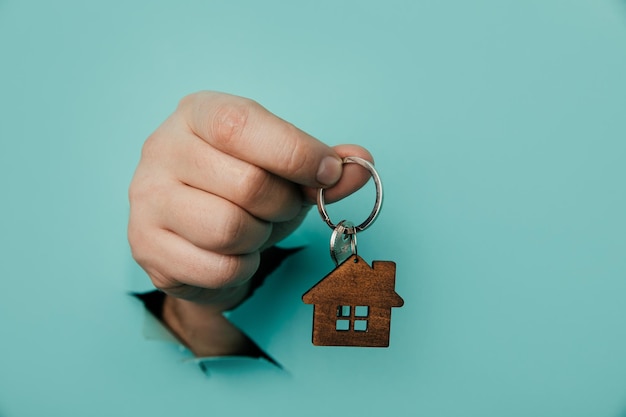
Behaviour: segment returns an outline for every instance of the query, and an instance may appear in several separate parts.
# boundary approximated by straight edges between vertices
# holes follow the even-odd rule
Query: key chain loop
[[[374,222],[382,207],[383,199],[383,190],[381,180],[377,172],[372,163],[359,157],[351,156],[343,159],[343,164],[351,163],[355,163],[365,168],[370,172],[375,184],[376,194],[376,198],[374,207],[368,218],[361,224],[345,231],[348,234],[354,234],[358,232],[361,232],[370,226]],[[337,226],[330,219],[325,207],[324,194],[326,189],[320,188],[317,195],[317,204],[320,215],[326,224],[333,230],[337,228]]]

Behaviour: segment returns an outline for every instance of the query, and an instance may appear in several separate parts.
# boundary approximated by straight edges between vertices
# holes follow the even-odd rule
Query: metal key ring
[[[350,234],[363,231],[373,223],[381,210],[383,201],[383,192],[382,183],[380,178],[372,163],[359,157],[351,156],[343,159],[343,164],[351,163],[355,163],[367,169],[370,173],[374,181],[376,190],[376,199],[374,207],[368,218],[364,222],[359,225],[354,227],[349,233]],[[324,194],[326,189],[320,188],[317,195],[317,204],[320,215],[326,224],[332,229],[336,229],[337,226],[331,221],[325,207]]]

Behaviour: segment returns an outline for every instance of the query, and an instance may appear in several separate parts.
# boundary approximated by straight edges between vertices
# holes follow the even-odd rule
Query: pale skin
[[[250,279],[258,267],[261,252],[284,238],[298,227],[315,201],[315,193],[320,187],[327,188],[326,202],[336,201],[354,192],[368,180],[369,174],[354,164],[342,165],[341,158],[354,155],[372,161],[369,151],[357,145],[328,146],[276,116],[252,100],[216,92],[199,92],[183,98],[174,112],[145,142],[140,160],[129,189],[130,209],[128,236],[133,256],[147,273],[155,287],[167,294],[163,308],[163,321],[197,356],[215,356],[235,354],[244,348],[245,337],[229,325],[221,313],[236,305],[245,297]]]

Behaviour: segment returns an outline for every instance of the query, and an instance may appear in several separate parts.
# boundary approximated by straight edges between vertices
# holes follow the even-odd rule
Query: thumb
[[[251,100],[221,93],[201,92],[189,96],[182,100],[178,111],[194,134],[218,150],[298,184],[311,187],[323,187],[335,184],[342,175],[342,167],[341,158],[333,149],[287,122],[274,115],[257,103]]]
[[[324,196],[327,203],[335,202],[344,198],[355,192],[368,182],[370,177],[370,173],[362,167],[356,164],[344,164],[341,176],[338,182],[330,188],[326,189]],[[332,148],[341,158],[353,156],[359,157],[373,163],[373,156],[364,148],[357,145],[339,145]],[[318,188],[308,187],[302,187],[308,203],[315,204],[318,191]]]

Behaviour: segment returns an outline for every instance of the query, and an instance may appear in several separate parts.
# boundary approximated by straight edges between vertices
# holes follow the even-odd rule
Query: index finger
[[[254,101],[240,97],[215,92],[199,92],[186,97],[182,100],[178,110],[186,121],[193,133],[210,145],[223,152],[257,166],[290,181],[310,187],[325,187],[335,184],[342,175],[342,161],[333,149],[287,122],[274,115]]]

